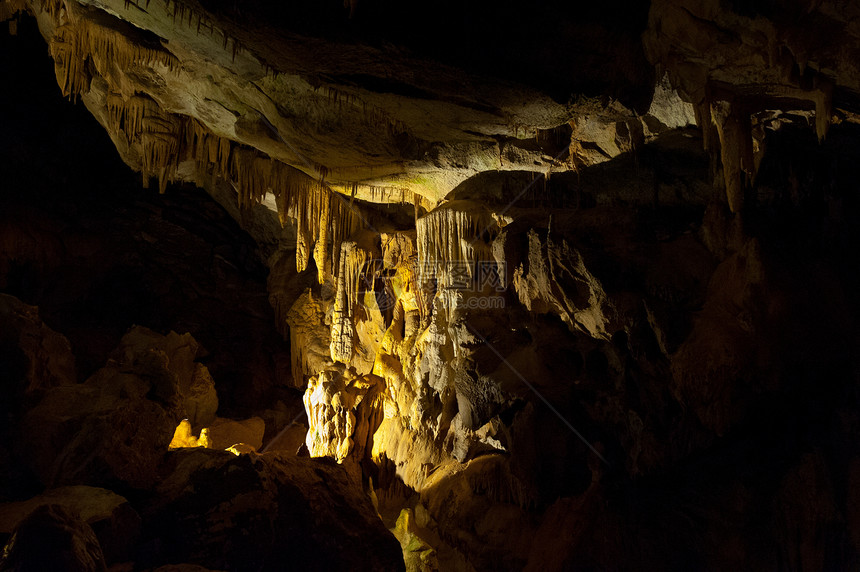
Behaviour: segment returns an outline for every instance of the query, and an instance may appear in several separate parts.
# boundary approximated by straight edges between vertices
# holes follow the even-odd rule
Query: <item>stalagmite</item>
[[[320,230],[314,250],[314,257],[317,267],[319,284],[324,284],[327,269],[329,241],[328,240],[329,235],[328,230],[331,220],[331,200],[327,201],[323,200],[321,205],[320,220]]]
[[[320,300],[315,297],[309,287],[293,304],[286,313],[284,320],[289,327],[289,335],[291,347],[291,369],[293,377],[293,385],[300,388],[305,386],[304,379],[306,375],[314,375],[330,363],[329,349],[330,339],[330,329],[326,324],[326,312]]]

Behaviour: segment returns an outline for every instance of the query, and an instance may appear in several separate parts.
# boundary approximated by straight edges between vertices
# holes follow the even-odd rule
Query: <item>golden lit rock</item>
[[[183,419],[177,426],[172,440],[169,445],[169,449],[173,449],[189,447],[198,447],[211,448],[211,441],[208,434],[208,429],[204,428],[201,431],[199,437],[195,437],[192,432],[192,427],[188,419]]]
[[[311,457],[328,456],[342,462],[348,459],[359,464],[370,452],[373,436],[383,416],[381,392],[383,388],[383,381],[375,375],[354,376],[348,372],[342,373],[335,370],[322,372],[317,376],[311,378],[304,396],[304,402],[309,422],[306,444]]]

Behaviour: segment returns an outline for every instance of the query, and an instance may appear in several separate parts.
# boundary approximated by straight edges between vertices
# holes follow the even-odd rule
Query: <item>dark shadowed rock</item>
[[[50,490],[28,500],[0,505],[0,533],[12,533],[21,522],[36,509],[48,505],[60,505],[86,522],[94,531],[104,552],[105,561],[109,564],[128,560],[132,553],[132,547],[138,539],[140,531],[140,518],[125,498],[104,489],[85,486],[69,486]]]
[[[0,571],[9,572],[64,571],[69,572],[100,572],[106,570],[105,560],[94,530],[84,521],[63,505],[41,505],[22,521],[0,555]]]
[[[184,449],[170,453],[169,472],[158,487],[155,498],[144,511],[146,552],[137,561],[151,567],[170,562],[187,562],[218,569],[282,570],[286,568],[332,570],[391,570],[404,569],[400,546],[375,513],[369,499],[341,467],[331,460],[298,458],[279,452],[236,456],[230,453],[203,449]]]
[[[60,386],[47,393],[35,408],[28,412],[24,421],[24,437],[31,466],[45,485],[80,484],[108,485],[118,483],[137,488],[147,488],[155,482],[157,468],[172,438],[175,427],[186,415],[186,396],[193,393],[201,377],[199,364],[194,363],[198,345],[189,334],[163,336],[137,326],[128,332],[106,365],[83,384]],[[199,400],[191,400],[197,414],[202,411]],[[205,383],[213,397],[215,388]]]

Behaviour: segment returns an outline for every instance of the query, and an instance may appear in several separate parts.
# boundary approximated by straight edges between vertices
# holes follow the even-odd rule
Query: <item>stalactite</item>
[[[50,43],[50,53],[54,59],[58,82],[64,96],[73,98],[89,90],[90,77],[87,61],[92,61],[95,68],[103,77],[110,78],[113,65],[124,71],[133,64],[149,66],[162,65],[170,69],[178,68],[178,60],[168,51],[158,48],[141,45],[128,37],[119,30],[98,24],[84,17],[75,22],[58,26]]]
[[[56,23],[59,19],[61,13],[65,8],[64,0],[41,0],[40,5],[41,10],[49,15]]]
[[[232,153],[232,174],[236,181],[239,198],[239,206],[244,207],[249,207],[260,202],[273,187],[277,178],[278,165],[269,158],[264,156],[254,149],[237,147]]]
[[[697,125],[702,130],[703,148],[706,151],[710,151],[712,144],[711,139],[712,119],[711,115],[710,104],[705,100],[696,105],[694,109]]]
[[[160,112],[157,103],[148,97],[137,94],[125,99],[121,94],[112,92],[106,95],[106,104],[109,118],[115,133],[123,132],[127,141],[131,142],[137,139],[143,131],[144,117],[148,115],[152,116]]]
[[[281,223],[289,216],[296,220],[297,233],[296,260],[297,271],[302,272],[307,269],[312,254],[317,267],[319,283],[323,283],[330,267],[332,273],[338,269],[340,245],[358,229],[358,218],[343,198],[325,185],[294,168],[268,157],[253,149],[236,146],[232,148],[228,140],[211,135],[206,128],[197,122],[192,122],[189,147],[194,158],[200,163],[220,165],[220,175],[235,181],[240,207],[248,207],[260,202],[268,192],[274,193]],[[229,173],[225,173],[225,164],[229,164]]]
[[[318,172],[320,181],[322,183],[324,183],[330,172],[326,166],[319,164],[314,164],[314,169]]]
[[[143,45],[135,41],[119,30],[109,27],[100,25],[91,20],[81,19],[76,26],[81,44],[95,60],[97,69],[104,69],[106,65],[114,64],[123,70],[135,63],[151,67],[157,65],[161,65],[173,70],[178,67],[178,60],[169,52],[163,49]]]
[[[832,116],[832,106],[833,84],[822,74],[816,74],[815,112],[816,116],[816,131],[819,143],[823,142],[829,129]]]
[[[354,308],[358,303],[361,276],[369,257],[367,253],[354,242],[344,242],[341,246],[340,266],[337,278],[337,290],[332,317],[331,342],[330,347],[331,357],[335,362],[349,363],[353,353],[353,339],[355,334],[353,322]]]
[[[345,202],[343,198],[332,193],[333,198],[336,197],[336,202],[332,201],[335,206],[333,210],[333,219],[334,223],[332,227],[333,245],[332,250],[333,254],[332,267],[339,268],[340,248],[340,244],[349,238],[361,228],[362,219],[352,207]]]
[[[76,28],[67,24],[57,28],[49,46],[50,53],[55,62],[55,71],[57,80],[64,97],[75,99],[79,93],[88,91],[91,78],[87,68],[85,51],[81,48],[78,34]]]
[[[226,138],[217,136],[196,119],[192,119],[188,123],[186,134],[186,147],[189,153],[189,158],[193,159],[202,171],[206,171],[210,167],[225,180],[230,179],[233,142]]]
[[[284,224],[288,216],[296,219],[297,233],[296,265],[299,272],[306,270],[312,252],[317,266],[319,283],[323,283],[328,273],[339,269],[341,244],[358,230],[360,218],[347,201],[320,180],[316,180],[297,169],[275,160],[252,148],[238,145],[226,138],[217,136],[198,120],[164,112],[154,100],[139,94],[126,98],[114,91],[105,96],[110,125],[115,133],[122,131],[129,142],[138,142],[141,146],[141,169],[145,187],[152,176],[158,176],[161,192],[174,179],[179,162],[188,158],[196,163],[198,173],[212,172],[227,181],[234,182],[240,207],[247,208],[260,203],[268,192],[274,193],[280,221]],[[61,85],[69,85],[68,93],[77,93],[72,74],[62,77]],[[67,47],[57,39],[58,53]],[[324,166],[317,167],[323,177],[328,173]],[[76,41],[79,36],[72,33],[70,37]],[[68,74],[76,71],[68,67]]]
[[[388,138],[410,133],[405,123],[392,117],[389,111],[382,108],[370,105],[353,94],[330,87],[325,87],[325,98],[330,105],[336,106],[339,110],[343,110],[345,106],[353,107],[360,110],[365,124],[375,130],[386,128]]]
[[[417,221],[417,244],[422,283],[435,279],[440,281],[440,286],[450,286],[456,281],[471,280],[473,273],[473,267],[476,260],[492,259],[485,250],[487,246],[482,237],[483,233],[495,234],[499,228],[489,213],[471,204],[465,205],[450,203],[429,213]],[[457,277],[451,274],[456,271]]]
[[[180,142],[183,131],[183,119],[179,116],[167,113],[156,105],[149,105],[146,109],[141,122],[142,171],[144,186],[148,186],[150,177],[157,176],[159,180],[159,191],[163,193],[166,189],[166,185],[175,178],[175,172],[179,160]]]

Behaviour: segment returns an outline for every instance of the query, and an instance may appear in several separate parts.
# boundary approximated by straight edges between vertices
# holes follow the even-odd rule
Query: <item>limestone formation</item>
[[[306,444],[311,457],[330,457],[342,462],[348,459],[353,463],[362,463],[368,457],[372,448],[374,435],[381,422],[383,414],[382,380],[374,375],[352,377],[347,373],[341,373],[335,370],[322,372],[310,380],[304,398],[309,423]]]

